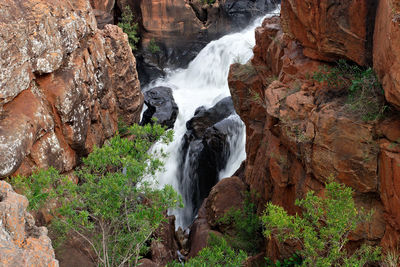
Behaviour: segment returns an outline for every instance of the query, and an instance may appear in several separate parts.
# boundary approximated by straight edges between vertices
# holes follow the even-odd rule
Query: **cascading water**
[[[176,225],[185,228],[190,224],[194,217],[192,204],[188,197],[194,193],[183,187],[178,179],[180,168],[186,168],[182,171],[187,173],[186,181],[192,179],[189,167],[196,163],[190,163],[191,157],[187,157],[182,167],[181,157],[182,141],[187,129],[186,124],[193,116],[197,108],[201,106],[208,108],[214,105],[222,99],[230,95],[227,79],[230,65],[235,62],[246,63],[253,55],[252,49],[255,44],[254,29],[261,24],[264,18],[259,18],[241,32],[230,34],[208,44],[189,65],[187,69],[179,69],[171,72],[164,78],[152,82],[147,87],[165,86],[173,89],[173,95],[179,108],[179,114],[174,126],[174,141],[168,145],[156,144],[154,149],[161,149],[169,154],[165,164],[165,171],[158,174],[158,181],[161,186],[168,184],[172,185],[184,198],[185,208],[170,212],[176,216]],[[230,127],[228,137],[228,157],[225,168],[219,172],[219,179],[231,176],[240,166],[241,162],[246,159],[245,148],[245,127],[238,115],[234,114],[227,119],[234,121],[235,127]],[[276,14],[278,9],[270,13]]]

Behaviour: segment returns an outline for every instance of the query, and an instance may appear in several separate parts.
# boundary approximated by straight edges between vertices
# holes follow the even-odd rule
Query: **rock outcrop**
[[[52,247],[50,238],[47,235],[47,229],[44,227],[36,227],[35,222],[32,215],[27,212],[28,201],[25,197],[14,192],[9,184],[0,180],[0,266],[17,267],[26,267],[30,266],[47,267],[58,267],[59,265],[55,257],[54,251]]]
[[[219,180],[219,174],[226,166],[230,154],[230,142],[229,138],[240,136],[237,131],[242,129],[242,124],[238,118],[230,115],[235,115],[232,101],[230,97],[226,97],[210,108],[200,107],[196,110],[194,117],[186,123],[187,131],[183,138],[181,152],[180,169],[178,178],[183,198],[187,207],[187,212],[191,210],[190,214],[185,214],[184,220],[189,224],[200,207],[203,201],[208,195],[211,189]]]
[[[224,215],[233,208],[238,209],[242,208],[245,197],[245,193],[247,192],[247,187],[241,179],[237,177],[231,177],[229,178],[223,179],[213,187],[208,197],[204,201],[200,209],[197,217],[193,224],[191,225],[189,238],[190,248],[189,258],[195,257],[200,250],[207,246],[208,241],[210,234],[220,235],[225,229],[223,224],[219,222],[219,219],[223,218]]]
[[[398,109],[400,109],[400,89],[399,85],[400,81],[400,74],[399,72],[400,66],[400,5],[399,1],[385,0],[379,2],[376,18],[373,53],[374,59],[373,66],[380,78],[384,88],[387,101],[394,105]]]
[[[358,206],[374,211],[371,222],[360,227],[350,236],[350,240],[356,244],[364,242],[380,244],[387,248],[396,248],[400,242],[399,233],[400,219],[399,214],[398,165],[400,158],[398,147],[399,123],[398,114],[395,112],[378,121],[364,122],[357,114],[346,109],[346,94],[333,88],[326,88],[309,77],[324,64],[321,60],[333,60],[344,57],[365,65],[368,60],[358,56],[365,55],[360,45],[358,55],[341,53],[352,49],[333,51],[315,49],[311,54],[310,47],[300,34],[308,29],[322,29],[316,24],[298,24],[298,18],[291,17],[289,8],[297,1],[282,1],[282,23],[278,17],[265,20],[262,26],[256,29],[256,43],[253,60],[245,65],[234,64],[230,67],[229,84],[235,108],[246,125],[246,147],[247,157],[244,170],[244,179],[251,189],[259,192],[263,199],[260,204],[260,211],[267,200],[284,207],[291,215],[301,211],[294,204],[295,199],[303,198],[308,190],[312,190],[322,194],[324,181],[331,175],[355,190],[354,198]],[[290,256],[294,252],[271,240],[266,248],[268,257]],[[331,16],[320,17],[322,24],[339,27],[336,32],[342,32],[340,25],[331,20]],[[306,2],[299,3],[295,11],[300,13]],[[298,28],[284,28],[289,24],[296,24]],[[359,3],[359,9],[363,10],[365,0]],[[303,18],[308,14],[298,13]]]
[[[313,0],[309,1],[295,0],[284,0],[282,3],[282,24],[284,31],[299,41],[304,47],[303,53],[308,57],[321,60],[332,61],[342,58],[349,59],[356,62],[361,65],[366,65],[372,63],[372,41],[374,29],[374,23],[377,1],[373,0],[351,0],[347,1],[337,0],[330,1],[326,0]]]
[[[92,8],[87,0],[58,1],[20,0],[5,0],[0,3],[0,159],[0,178],[16,174],[30,174],[32,169],[53,166],[63,173],[73,169],[81,155],[85,155],[96,145],[100,145],[116,131],[118,116],[128,123],[138,122],[143,101],[135,65],[135,59],[128,44],[127,37],[119,27],[109,25],[103,30],[98,30]]]
[[[143,125],[150,123],[152,123],[152,119],[157,119],[157,123],[164,126],[168,129],[174,128],[174,124],[178,115],[179,111],[177,104],[176,104],[173,96],[172,89],[167,87],[156,87],[151,89],[144,92],[144,101],[147,107],[146,111],[143,113],[143,117],[141,123]]]

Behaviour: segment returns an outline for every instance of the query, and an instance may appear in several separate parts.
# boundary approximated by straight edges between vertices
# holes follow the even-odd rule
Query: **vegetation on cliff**
[[[318,72],[314,73],[313,78],[317,81],[326,85],[328,89],[332,89],[340,91],[343,90],[347,91],[348,96],[346,106],[345,106],[349,112],[353,112],[363,120],[366,121],[371,121],[382,118],[388,106],[385,105],[383,89],[377,78],[375,73],[372,68],[363,69],[357,65],[350,64],[344,60],[339,60],[335,66],[331,68],[324,66]]]
[[[155,231],[165,219],[166,209],[180,206],[181,202],[179,197],[170,185],[160,189],[155,189],[152,178],[155,173],[163,168],[161,158],[166,156],[161,150],[156,157],[148,151],[155,141],[170,142],[172,139],[172,131],[166,132],[163,127],[156,124],[143,126],[133,125],[126,130],[131,138],[123,138],[117,135],[101,148],[95,147],[93,151],[87,158],[83,159],[83,165],[75,172],[80,182],[76,184],[66,177],[59,175],[55,169],[41,170],[29,177],[17,177],[11,181],[17,189],[25,193],[30,202],[30,209],[35,210],[40,209],[43,205],[52,200],[56,200],[58,204],[52,224],[52,229],[57,231],[57,235],[64,236],[69,233],[80,237],[89,245],[95,254],[97,263],[103,266],[115,266],[136,265],[141,256],[147,252],[148,248],[147,242]]]
[[[317,267],[328,266],[364,266],[366,263],[380,260],[380,248],[364,244],[350,256],[345,248],[349,241],[348,237],[351,232],[355,231],[360,224],[367,221],[371,218],[372,213],[367,213],[362,209],[357,208],[352,197],[353,193],[352,189],[342,184],[335,182],[331,179],[326,185],[325,197],[316,196],[313,191],[308,192],[305,198],[300,200],[296,200],[296,205],[300,206],[303,210],[302,215],[291,216],[281,207],[269,203],[262,218],[265,229],[264,233],[267,238],[276,237],[280,242],[291,240],[300,244],[301,248],[298,253],[303,259],[302,266],[313,266]]]
[[[134,22],[134,16],[129,6],[125,6],[123,10],[121,21],[121,22],[118,23],[118,25],[128,36],[128,38],[129,44],[133,51],[137,49],[137,43],[139,42],[139,38],[137,30],[138,28],[138,24]]]

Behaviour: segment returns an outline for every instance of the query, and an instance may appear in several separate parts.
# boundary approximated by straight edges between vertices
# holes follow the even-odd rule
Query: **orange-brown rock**
[[[257,44],[254,49],[254,59],[245,65],[233,64],[229,76],[229,85],[236,110],[246,125],[246,148],[247,158],[245,164],[244,178],[251,190],[258,191],[263,199],[259,209],[264,209],[265,201],[271,201],[284,207],[289,213],[293,214],[300,211],[294,204],[295,199],[303,198],[307,191],[313,190],[322,195],[324,182],[331,175],[355,190],[354,197],[357,205],[368,210],[375,210],[372,221],[360,226],[349,238],[356,244],[366,241],[370,242],[388,244],[392,247],[400,241],[399,234],[400,219],[397,211],[400,204],[397,187],[399,174],[396,165],[399,159],[398,150],[390,149],[388,143],[396,147],[400,136],[400,125],[395,116],[382,122],[364,122],[357,114],[346,109],[346,97],[341,93],[330,90],[313,81],[310,77],[323,63],[304,56],[303,47],[289,36],[281,31],[278,18],[266,19],[261,28],[256,29]],[[267,247],[267,254],[274,258],[280,255],[290,255],[290,244],[282,246],[275,242],[270,242]]]
[[[128,123],[138,122],[143,101],[135,66],[136,62],[128,43],[127,37],[119,27],[109,25],[103,30],[98,30],[90,4],[85,0],[61,1],[7,0],[0,3],[0,37],[3,41],[0,49],[0,178],[14,174],[28,174],[35,168],[46,168],[52,165],[62,172],[68,172],[75,166],[78,158],[90,152],[94,145],[100,145],[116,131],[118,116]]]
[[[160,266],[166,266],[166,264],[177,259],[178,244],[175,235],[175,216],[168,216],[166,222],[162,223],[160,227],[156,231],[154,234],[154,238],[151,242],[150,248],[151,258],[152,261]]]
[[[399,73],[400,65],[400,5],[399,1],[393,0],[380,0],[378,8],[376,18],[375,30],[374,34],[373,61],[374,68],[376,71],[384,87],[386,100],[392,104],[398,109],[400,109],[400,89],[399,85],[400,81],[400,71]]]
[[[54,267],[58,266],[58,262],[55,258],[54,251],[51,244],[51,241],[47,235],[47,229],[44,227],[36,227],[34,219],[27,211],[28,201],[25,197],[14,192],[9,184],[0,180],[0,266],[17,267],[39,266]]]
[[[191,229],[189,238],[190,248],[189,258],[196,256],[200,250],[207,246],[210,234],[220,236],[222,231],[223,233],[226,229],[226,225],[218,221],[227,213],[227,212],[233,208],[237,209],[242,207],[247,190],[247,186],[237,177],[224,178],[213,187],[208,198],[204,200],[203,204],[198,212],[198,216],[193,223],[190,228]]]
[[[332,1],[326,0],[312,0],[308,1],[298,0],[282,0],[282,7],[281,12],[283,29],[293,37],[300,41],[304,48],[303,53],[310,58],[328,61],[332,61],[341,58],[349,59],[361,65],[366,65],[371,63],[372,59],[372,41],[376,6],[378,1],[372,0],[347,0],[349,1],[337,0]]]

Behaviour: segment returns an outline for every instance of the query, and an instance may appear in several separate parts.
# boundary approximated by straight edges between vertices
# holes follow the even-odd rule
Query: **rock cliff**
[[[350,238],[354,242],[370,242],[382,245],[386,248],[397,248],[400,243],[399,191],[400,131],[400,121],[396,110],[398,93],[395,85],[399,74],[399,68],[395,68],[398,59],[395,52],[399,45],[396,41],[398,29],[397,15],[393,8],[394,1],[381,1],[378,7],[370,1],[295,1],[283,0],[281,16],[265,20],[262,26],[256,29],[256,43],[253,60],[245,65],[233,64],[230,71],[229,83],[235,108],[246,125],[246,147],[247,157],[244,169],[244,179],[251,189],[259,192],[263,198],[260,208],[268,201],[281,205],[292,214],[299,211],[293,200],[303,197],[309,189],[322,193],[323,184],[330,175],[354,189],[356,203],[368,210],[374,209],[372,221],[358,229]],[[380,120],[367,122],[361,119],[357,113],[345,110],[346,100],[341,92],[324,87],[309,77],[328,61],[334,61],[340,58],[346,58],[362,65],[372,63],[372,54],[374,67],[382,80],[387,101],[393,104],[392,112]],[[267,247],[267,254],[273,257],[280,255],[289,256],[291,252],[271,241]],[[375,29],[373,34],[374,19],[368,15],[377,13]],[[372,35],[375,41],[372,48]]]
[[[85,0],[60,1],[18,0],[5,0],[0,3],[0,177],[6,177],[15,174],[28,174],[35,168],[55,167],[62,172],[72,171],[81,156],[90,152],[94,145],[100,145],[115,133],[119,116],[127,123],[138,122],[143,103],[143,99],[136,70],[136,63],[125,34],[116,26],[108,25],[102,30],[98,30],[94,14],[89,2]]]

